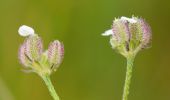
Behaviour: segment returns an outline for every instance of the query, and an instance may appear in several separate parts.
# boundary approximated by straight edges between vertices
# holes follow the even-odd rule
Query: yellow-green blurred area
[[[24,24],[33,27],[38,35],[43,38],[44,46],[46,49],[51,41],[57,39],[63,42],[65,46],[65,54],[63,63],[57,71],[51,77],[56,90],[62,100],[121,100],[126,68],[126,59],[112,50],[109,41],[110,37],[102,37],[101,33],[110,28],[111,28],[112,20],[116,17],[126,16],[131,17],[132,15],[141,16],[146,19],[148,23],[152,26],[153,36],[152,48],[140,52],[136,57],[134,67],[131,87],[130,90],[129,100],[170,100],[170,37],[169,31],[170,29],[170,1],[166,0],[0,0],[0,100],[52,100],[45,85],[38,75],[31,73],[25,73],[21,70],[25,68],[18,62],[18,48],[24,40],[24,38],[18,35],[18,27]]]

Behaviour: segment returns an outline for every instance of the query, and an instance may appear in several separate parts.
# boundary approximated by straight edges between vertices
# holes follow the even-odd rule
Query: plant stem
[[[49,75],[45,75],[43,76],[42,77],[42,78],[44,81],[49,91],[51,96],[52,96],[54,100],[60,100],[59,97],[56,92],[52,83],[50,79],[50,76]]]
[[[121,100],[128,100],[129,91],[131,80],[132,75],[133,63],[135,57],[133,56],[128,56],[127,59],[127,66],[126,77],[124,87],[123,95],[123,99]]]

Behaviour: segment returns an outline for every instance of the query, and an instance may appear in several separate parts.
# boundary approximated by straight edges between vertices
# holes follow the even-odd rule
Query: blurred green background
[[[130,90],[129,100],[170,100],[170,44],[169,34],[170,24],[170,1],[166,0],[0,0],[0,76],[0,100],[53,100],[49,94],[48,91],[40,77],[33,73],[27,74],[21,71],[23,68],[21,64],[19,64],[17,53],[20,45],[24,40],[24,38],[18,35],[18,27],[24,24],[33,27],[38,34],[43,38],[45,47],[46,49],[50,41],[57,39],[64,42],[65,48],[65,57],[63,62],[58,71],[52,75],[52,81],[58,93],[62,100],[121,100],[126,68],[126,59],[113,51],[109,43],[109,37],[102,37],[100,34],[111,27],[112,21],[115,17],[125,16],[130,17],[133,15],[137,16],[141,16],[149,22],[153,31],[153,43],[152,48],[143,51],[138,54],[135,61],[132,82]]]

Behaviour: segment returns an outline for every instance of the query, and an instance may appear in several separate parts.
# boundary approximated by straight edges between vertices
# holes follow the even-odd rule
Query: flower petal
[[[35,34],[34,31],[34,29],[28,26],[24,25],[23,25],[19,28],[18,32],[20,33],[18,34],[24,37]]]
[[[138,21],[136,20],[135,19],[122,16],[121,19],[121,20],[126,21],[128,21],[130,23],[136,23]]]
[[[113,35],[113,32],[111,28],[110,30],[108,30],[103,33],[102,32],[102,36],[108,36]]]

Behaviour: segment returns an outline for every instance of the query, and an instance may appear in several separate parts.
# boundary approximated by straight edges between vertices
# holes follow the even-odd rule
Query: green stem
[[[133,56],[128,56],[127,59],[127,66],[126,77],[124,87],[123,95],[123,99],[121,100],[128,100],[129,91],[131,80],[132,75],[133,63],[135,57]]]
[[[52,83],[50,79],[50,76],[46,75],[45,75],[43,76],[42,77],[42,78],[44,81],[49,91],[51,96],[52,96],[54,100],[60,100],[59,97],[56,92]]]

